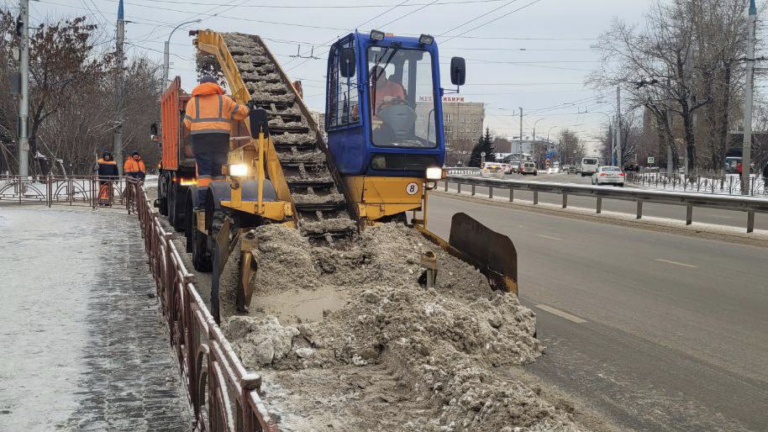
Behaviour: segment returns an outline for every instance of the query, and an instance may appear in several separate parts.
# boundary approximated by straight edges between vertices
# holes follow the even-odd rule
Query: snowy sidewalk
[[[153,280],[149,272],[136,217],[127,215],[124,209],[102,209],[97,211],[77,208],[2,205],[0,209],[0,382],[0,431],[191,431],[193,418],[168,339],[168,332],[160,311]]]

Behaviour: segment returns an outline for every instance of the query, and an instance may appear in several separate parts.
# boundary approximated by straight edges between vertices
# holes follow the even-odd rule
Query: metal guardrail
[[[43,204],[49,207],[55,204],[86,205],[95,208],[101,205],[123,204],[124,200],[123,194],[125,190],[126,183],[125,178],[113,177],[106,178],[93,175],[81,176],[55,176],[49,175],[28,177],[14,176],[0,176],[0,202],[15,202],[23,204]]]
[[[753,197],[683,193],[679,192],[620,188],[545,182],[528,182],[516,180],[499,180],[465,176],[450,175],[443,180],[445,192],[449,190],[448,183],[456,183],[460,194],[462,185],[467,185],[471,187],[471,195],[475,195],[477,186],[488,187],[488,197],[493,199],[494,189],[509,190],[509,201],[514,203],[514,192],[517,190],[533,192],[533,204],[538,205],[538,193],[562,194],[562,207],[567,208],[569,195],[596,197],[596,213],[602,213],[602,199],[611,199],[637,202],[637,208],[636,218],[641,220],[643,213],[643,202],[683,206],[687,207],[686,224],[690,225],[693,221],[693,209],[697,207],[747,212],[747,233],[754,232],[755,213],[768,213],[768,199]]]
[[[245,368],[204,303],[194,284],[194,276],[186,270],[179,252],[172,240],[173,235],[164,229],[145,192],[138,182],[129,180],[125,203],[129,213],[136,212],[139,218],[151,270],[157,286],[157,293],[170,330],[170,342],[175,351],[195,414],[197,424],[195,430],[218,432],[279,432],[275,423],[270,417],[258,392],[261,386],[261,377]]]

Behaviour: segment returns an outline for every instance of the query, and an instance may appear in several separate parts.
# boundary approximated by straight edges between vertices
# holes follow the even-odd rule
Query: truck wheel
[[[176,220],[177,216],[176,215],[178,207],[176,206],[177,200],[176,196],[177,192],[175,185],[177,184],[174,182],[169,182],[167,193],[167,208],[168,220],[171,225],[175,228],[177,224]]]
[[[186,202],[186,188],[174,183],[175,194],[174,195],[173,211],[174,217],[173,227],[178,232],[183,232],[185,228],[186,217],[187,213],[185,212]]]
[[[163,183],[167,181],[166,176],[161,174],[158,178],[158,184],[157,188],[158,192],[158,210],[161,215],[166,216],[168,215],[167,198],[167,186],[164,187]]]

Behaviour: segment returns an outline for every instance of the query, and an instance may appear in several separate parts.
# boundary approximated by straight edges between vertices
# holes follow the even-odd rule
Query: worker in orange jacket
[[[192,97],[187,104],[184,123],[192,138],[192,144],[197,166],[198,208],[204,208],[208,188],[212,181],[221,181],[226,180],[221,168],[227,163],[231,122],[244,120],[249,115],[249,107],[238,104],[225,94],[212,76],[204,76],[192,92]]]
[[[140,155],[137,151],[132,152],[132,157],[127,159],[124,164],[124,172],[126,176],[132,177],[142,181],[145,179],[146,174],[146,170],[145,165]]]

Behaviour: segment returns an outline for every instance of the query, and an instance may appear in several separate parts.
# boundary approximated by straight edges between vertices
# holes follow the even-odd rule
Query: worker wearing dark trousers
[[[207,190],[212,181],[225,181],[222,168],[227,162],[227,157],[229,150],[229,139],[232,121],[240,121],[245,119],[249,112],[248,107],[238,104],[226,95],[213,77],[206,76],[201,79],[201,83],[193,89],[191,98],[187,104],[184,124],[190,131],[197,167],[198,208],[203,209],[205,205]]]
[[[134,151],[131,157],[126,160],[124,164],[124,172],[126,176],[134,178],[143,181],[146,175],[146,170],[145,165],[141,158],[140,154],[136,151]]]

